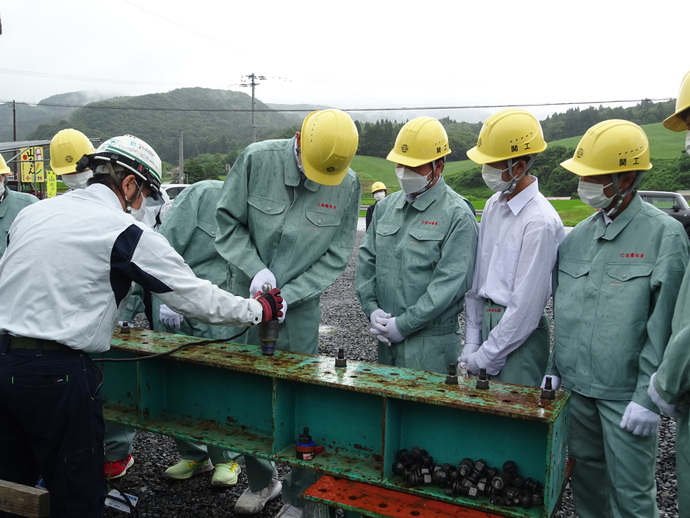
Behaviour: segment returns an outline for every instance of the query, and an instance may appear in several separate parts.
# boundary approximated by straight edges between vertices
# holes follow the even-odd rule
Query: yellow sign
[[[45,173],[43,157],[43,147],[34,147],[35,165],[35,183],[45,183]]]
[[[49,198],[55,197],[57,194],[57,176],[54,171],[48,170],[46,173],[46,197]]]
[[[20,162],[21,182],[30,183],[43,183],[45,180],[45,172],[43,164],[43,147],[29,147],[21,150],[20,157]]]

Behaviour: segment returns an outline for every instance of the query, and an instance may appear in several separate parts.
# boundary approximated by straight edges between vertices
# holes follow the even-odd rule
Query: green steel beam
[[[261,356],[260,347],[225,343],[192,346],[168,356],[126,363],[104,363],[105,419],[156,432],[217,446],[419,496],[513,517],[549,517],[557,505],[565,482],[568,395],[558,391],[555,400],[541,400],[539,389],[491,382],[488,390],[477,389],[475,380],[460,378],[457,385],[447,385],[445,375],[349,360],[346,367],[336,367],[334,358],[278,351],[272,356]],[[411,449],[419,444],[438,462],[456,464],[464,457],[485,459],[489,465],[500,467],[507,459],[517,462],[521,474],[544,484],[544,507],[528,509],[490,505],[489,500],[447,496],[443,490],[431,486],[413,487],[391,472],[396,453],[403,448]],[[133,358],[169,351],[178,346],[199,340],[191,337],[133,329],[129,335],[115,335],[107,357]],[[306,426],[317,445],[325,446],[325,450],[309,462],[296,459],[294,442]]]

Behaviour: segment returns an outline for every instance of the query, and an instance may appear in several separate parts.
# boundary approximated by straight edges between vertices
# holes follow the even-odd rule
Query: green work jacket
[[[2,202],[0,202],[0,228],[2,231],[0,234],[0,258],[4,254],[7,244],[7,238],[10,226],[19,212],[25,207],[38,201],[38,198],[30,194],[13,191],[6,187],[5,190],[6,195]]]
[[[403,191],[399,191],[378,202],[373,219],[359,250],[356,280],[356,289],[362,308],[368,317],[377,307],[396,317],[396,325],[401,334],[409,339],[413,334],[438,335],[458,330],[458,314],[462,311],[464,296],[471,286],[473,275],[478,233],[478,224],[465,199],[453,191],[441,178],[430,190],[413,201],[408,201]]]
[[[646,394],[650,376],[657,370],[671,333],[671,320],[679,288],[688,260],[688,239],[681,224],[658,209],[644,201],[636,194],[626,209],[607,226],[600,211],[576,226],[560,246],[554,276],[555,366],[566,387],[587,397],[615,400],[631,400],[653,411],[659,411]]]
[[[287,329],[281,331],[277,347],[314,353],[318,345],[319,299],[324,290],[334,282],[346,267],[354,246],[362,187],[357,176],[350,168],[340,184],[333,186],[322,185],[305,178],[298,169],[295,154],[295,137],[287,140],[270,140],[249,145],[239,156],[225,180],[217,210],[218,233],[215,247],[228,264],[230,292],[247,298],[251,280],[261,269],[268,268],[275,276],[282,295],[288,304],[285,323]],[[249,343],[255,343],[251,328]]]

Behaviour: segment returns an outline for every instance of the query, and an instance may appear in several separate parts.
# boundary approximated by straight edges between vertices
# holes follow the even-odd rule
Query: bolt
[[[489,380],[485,368],[481,368],[478,377],[477,376],[476,388],[484,390],[489,389]]]
[[[347,365],[347,361],[344,354],[344,350],[343,348],[339,348],[338,350],[337,357],[335,361],[335,366],[338,367],[346,367]]]
[[[545,379],[544,387],[541,392],[541,399],[546,399],[551,400],[555,399],[555,391],[552,386],[552,380],[551,376],[546,376]]]

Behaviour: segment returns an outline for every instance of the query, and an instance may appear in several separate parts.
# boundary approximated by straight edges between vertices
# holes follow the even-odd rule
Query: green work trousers
[[[620,426],[621,419],[629,402],[624,400],[607,400],[587,397],[571,391],[570,408],[570,426],[568,442],[569,456],[576,460],[571,480],[576,510],[579,518],[657,518],[659,514],[656,502],[655,464],[658,441],[658,434],[645,437],[635,436]]]
[[[509,354],[503,367],[499,373],[491,376],[491,380],[507,383],[528,386],[540,386],[548,362],[550,347],[550,336],[549,319],[544,312],[539,322],[538,326],[526,340],[515,350]],[[505,312],[505,306],[486,301],[484,305],[482,337],[485,341],[493,328],[497,326]]]

